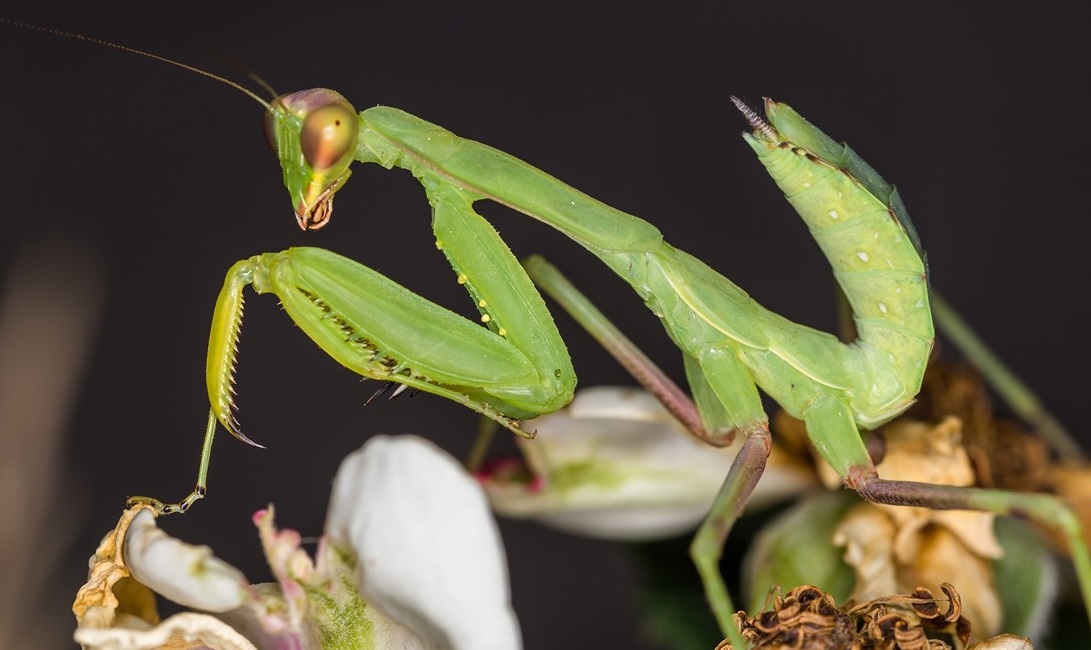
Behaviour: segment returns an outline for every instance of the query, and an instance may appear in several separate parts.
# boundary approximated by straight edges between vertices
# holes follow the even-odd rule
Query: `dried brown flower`
[[[980,373],[966,363],[934,358],[927,368],[918,400],[907,416],[938,423],[948,416],[956,416],[963,422],[962,441],[973,463],[979,486],[1024,491],[1042,490],[1050,464],[1049,446],[1046,442],[1018,422],[996,416],[994,406]]]
[[[926,650],[1032,650],[1030,642],[1023,638],[1003,635],[969,647],[971,623],[963,614],[960,596],[953,585],[944,582],[941,586],[943,597],[936,597],[928,589],[918,588],[909,594],[887,596],[856,604],[851,601],[839,608],[831,595],[814,586],[806,585],[791,590],[783,597],[777,594],[771,610],[752,616],[740,612],[735,616],[744,638],[756,650]],[[715,650],[730,650],[732,646],[725,639]]]

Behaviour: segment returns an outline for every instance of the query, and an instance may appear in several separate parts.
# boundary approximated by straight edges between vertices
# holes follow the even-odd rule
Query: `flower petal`
[[[125,561],[134,578],[154,591],[181,605],[212,612],[224,612],[240,606],[246,600],[249,590],[249,583],[240,571],[214,556],[210,547],[191,545],[171,537],[157,527],[151,509],[145,508],[136,514],[125,535],[124,552]]]
[[[428,648],[520,649],[521,645],[517,619],[512,610],[504,555],[499,534],[480,487],[457,462],[429,441],[411,436],[376,436],[344,460],[335,480],[325,531],[331,543],[341,549],[356,552],[356,583],[366,601],[419,635]]]
[[[164,648],[205,648],[209,650],[258,650],[253,644],[229,625],[210,615],[187,612],[170,617],[152,629],[139,629],[123,627],[97,628],[79,627],[73,637],[86,650],[158,650]]]
[[[78,625],[84,627],[106,628],[116,623],[117,612],[121,609],[150,623],[159,623],[159,617],[154,605],[155,599],[151,591],[133,579],[124,559],[123,545],[128,529],[134,518],[144,507],[127,509],[121,516],[115,528],[105,535],[89,562],[89,572],[87,582],[80,587],[72,606]]]
[[[1031,643],[1030,639],[1010,634],[1003,634],[972,645],[968,650],[1034,650],[1033,644]]]
[[[484,472],[481,477],[495,512],[506,516],[533,518],[561,530],[605,539],[642,540],[666,538],[692,529],[705,517],[741,445],[741,439],[729,448],[715,448],[692,438],[651,394],[639,388],[595,387],[579,390],[569,407],[526,424],[538,433],[533,441],[520,441],[526,460],[538,480],[511,480],[510,465],[496,465],[502,472]],[[813,471],[804,466],[793,466],[774,455],[750,502],[758,507],[801,492],[815,483]]]

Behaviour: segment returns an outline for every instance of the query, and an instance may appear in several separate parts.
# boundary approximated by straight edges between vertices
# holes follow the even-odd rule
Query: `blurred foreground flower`
[[[561,411],[530,421],[526,427],[537,432],[534,441],[519,440],[525,461],[513,459],[490,463],[479,475],[495,512],[504,516],[535,519],[559,529],[592,537],[630,541],[664,538],[694,529],[707,514],[743,440],[737,439],[731,447],[716,448],[692,438],[652,395],[642,389],[618,387],[594,387],[579,390],[571,404]],[[806,491],[818,483],[812,469],[775,448],[749,505],[759,508]]]
[[[363,648],[508,650],[521,648],[518,623],[512,610],[504,554],[496,526],[480,488],[460,465],[428,441],[411,436],[378,436],[344,460],[335,480],[325,531],[313,560],[301,549],[299,532],[275,529],[272,507],[254,515],[265,554],[278,584],[250,585],[239,571],[214,557],[210,548],[185,544],[157,529],[152,510],[142,505],[127,511],[91,559],[90,576],[72,606],[79,624],[74,637],[86,650],[207,648],[219,650]],[[187,607],[217,614],[187,612],[159,621],[153,591]]]

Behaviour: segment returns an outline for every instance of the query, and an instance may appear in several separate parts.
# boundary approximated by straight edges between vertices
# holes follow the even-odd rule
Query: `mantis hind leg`
[[[846,453],[839,457],[826,451],[830,440],[861,439],[850,410],[826,403],[804,413],[807,430],[816,448],[837,471],[847,486],[869,501],[887,505],[920,507],[935,510],[973,510],[1032,520],[1040,525],[1058,531],[1065,539],[1075,567],[1087,615],[1091,620],[1091,558],[1079,519],[1069,505],[1055,495],[934,484],[880,478],[862,443],[858,454]]]
[[[916,482],[883,479],[872,473],[866,475],[853,477],[856,491],[869,501],[890,505],[922,507],[937,510],[979,510],[1005,516],[1029,519],[1061,533],[1067,544],[1076,572],[1087,616],[1091,619],[1091,558],[1079,519],[1070,506],[1058,496],[1048,494],[1015,492],[1000,490],[927,484]]]

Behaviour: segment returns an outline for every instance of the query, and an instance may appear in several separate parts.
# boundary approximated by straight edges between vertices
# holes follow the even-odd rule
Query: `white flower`
[[[594,387],[578,391],[572,403],[563,410],[528,422],[526,427],[537,432],[534,440],[520,442],[527,467],[515,460],[491,464],[479,475],[495,512],[504,516],[532,518],[559,529],[600,538],[624,540],[646,540],[672,536],[692,529],[706,516],[743,440],[739,439],[729,448],[714,448],[691,437],[651,394],[639,388]],[[774,455],[750,503],[759,507],[797,493],[815,484],[814,471]]]
[[[124,543],[124,560],[136,580],[163,596],[181,605],[211,612],[225,612],[243,605],[248,596],[249,584],[241,572],[213,555],[212,549],[206,546],[193,546],[171,537],[157,527],[153,509],[145,508],[137,512],[130,525]]]
[[[510,593],[504,554],[497,527],[481,490],[464,468],[429,442],[419,438],[379,436],[344,461],[335,481],[326,528],[329,543],[356,551],[356,583],[365,599],[417,633],[429,648],[461,648],[511,650],[521,647],[517,621],[510,605]],[[360,495],[366,495],[367,505],[360,504]]]
[[[143,505],[124,513],[116,530],[107,535],[91,562],[91,576],[73,606],[79,624],[74,637],[88,650],[206,647],[215,650],[356,647],[408,650],[520,649],[519,625],[511,608],[504,554],[497,529],[479,485],[458,464],[431,443],[413,436],[378,436],[344,460],[335,480],[327,526],[314,560],[300,547],[300,533],[275,528],[272,507],[254,515],[266,556],[278,584],[250,586],[239,571],[214,557],[207,547],[184,544],[157,529],[151,510]],[[151,589],[190,608],[219,614],[184,613],[159,622]]]

